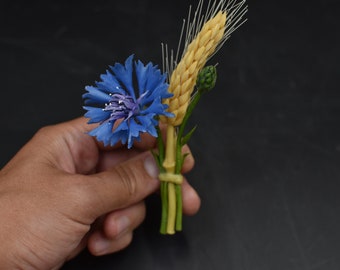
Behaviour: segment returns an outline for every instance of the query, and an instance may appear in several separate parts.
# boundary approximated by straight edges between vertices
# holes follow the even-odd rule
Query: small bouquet
[[[133,55],[127,58],[124,65],[117,63],[100,76],[101,81],[95,83],[95,86],[86,86],[87,93],[83,95],[85,102],[86,117],[90,119],[88,123],[99,123],[98,127],[88,133],[106,146],[121,142],[131,148],[135,140],[140,141],[140,134],[146,132],[157,138],[158,148],[153,154],[159,167],[161,186],[160,190],[162,206],[160,233],[165,234],[172,234],[182,230],[182,193],[181,186],[183,179],[181,171],[184,160],[187,154],[182,152],[182,148],[189,140],[197,127],[195,127],[186,133],[186,127],[188,120],[202,95],[214,88],[217,76],[216,66],[205,66],[208,60],[219,50],[234,31],[245,22],[244,16],[247,11],[245,0],[231,0],[209,1],[205,7],[204,0],[200,0],[192,17],[190,6],[188,18],[183,24],[176,56],[173,50],[168,51],[168,46],[162,44],[163,72],[150,62],[146,66],[140,61],[133,61]],[[164,141],[159,127],[160,123],[166,124],[166,140]]]

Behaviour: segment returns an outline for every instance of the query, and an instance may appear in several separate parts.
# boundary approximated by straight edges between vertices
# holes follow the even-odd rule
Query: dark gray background
[[[288,270],[293,269],[340,270],[340,152],[339,37],[339,2],[335,0],[311,1],[281,1],[249,1],[248,21],[213,59],[211,63],[219,62],[217,87],[200,103],[191,120],[192,124],[199,123],[199,127],[190,143],[198,165],[188,177],[202,197],[202,207],[198,215],[184,219],[184,232],[172,237],[158,235],[159,215],[159,199],[156,194],[147,200],[148,213],[145,223],[136,231],[133,243],[123,252],[100,258],[93,257],[86,252],[62,268],[67,269],[173,269]],[[172,47],[176,47],[182,19],[187,15],[188,5],[197,2],[180,0],[162,1],[158,0],[90,1],[11,1],[0,2],[0,66],[1,98],[0,167],[5,164],[39,127],[77,117],[83,114],[81,97],[85,85],[92,84],[107,67],[116,61],[123,62],[132,52],[144,62],[152,61],[161,65],[160,42],[167,42]]]

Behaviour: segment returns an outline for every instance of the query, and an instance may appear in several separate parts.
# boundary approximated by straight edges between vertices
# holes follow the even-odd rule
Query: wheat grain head
[[[173,118],[161,117],[162,122],[176,126],[181,124],[185,114],[191,98],[199,71],[204,67],[206,63],[219,49],[229,37],[231,33],[237,29],[245,20],[241,19],[246,12],[248,7],[244,6],[245,1],[230,0],[214,1],[212,5],[209,2],[206,15],[201,15],[204,0],[200,0],[192,22],[187,24],[186,35],[183,53],[181,59],[177,65],[177,61],[179,48],[175,59],[172,50],[170,60],[168,56],[167,45],[165,53],[163,45],[163,70],[169,73],[169,87],[168,91],[174,95],[170,98],[163,101],[169,106],[168,111],[175,115]],[[180,47],[183,31],[185,27],[185,22],[184,20],[179,46]],[[189,11],[188,22],[190,19],[191,9]]]

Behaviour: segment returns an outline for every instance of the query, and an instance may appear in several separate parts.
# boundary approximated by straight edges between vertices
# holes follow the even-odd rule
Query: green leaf
[[[183,153],[185,154],[181,155],[180,162],[180,167],[182,168],[184,162],[186,157],[190,155],[190,153]]]
[[[159,154],[158,153],[159,159],[159,161],[162,166],[165,156],[165,148],[163,140],[161,131],[159,127],[160,126],[156,126],[157,136],[157,143]]]
[[[182,137],[181,142],[181,146],[182,146],[188,143],[188,142],[193,134],[197,127],[197,125],[193,127],[186,135]]]
[[[159,154],[158,154],[153,150],[151,150],[151,152],[153,156],[160,171],[161,172],[163,172],[164,171],[162,158],[161,158]]]

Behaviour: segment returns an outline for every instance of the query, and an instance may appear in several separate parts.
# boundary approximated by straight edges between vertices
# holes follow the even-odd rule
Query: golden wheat
[[[191,6],[189,10],[188,21],[184,20],[181,34],[176,55],[172,49],[169,54],[167,45],[162,44],[163,70],[168,74],[169,92],[173,93],[173,97],[162,102],[169,105],[168,111],[174,113],[175,117],[171,118],[161,117],[161,121],[168,124],[176,126],[180,125],[185,114],[191,98],[199,71],[203,68],[206,63],[223,45],[233,32],[241,26],[246,20],[244,16],[247,11],[246,0],[209,0],[204,13],[204,0],[199,0],[197,8],[191,18]],[[180,61],[178,61],[179,51],[182,46],[184,46]]]
[[[169,105],[168,111],[174,113],[175,117],[171,118],[166,118],[164,117],[160,120],[174,126],[180,125],[186,112],[196,81],[197,76],[199,72],[204,66],[209,58],[214,52],[216,48],[220,43],[224,34],[226,22],[226,12],[219,11],[214,17],[206,22],[196,37],[188,46],[184,55],[174,71],[173,71],[170,79],[169,92],[173,94],[173,97],[164,101],[164,103]]]
[[[191,6],[189,10],[188,23],[184,21],[178,47],[175,58],[172,49],[169,56],[168,46],[162,46],[163,69],[168,75],[169,88],[168,91],[174,95],[170,98],[162,101],[169,106],[168,111],[174,114],[174,118],[161,117],[161,121],[167,124],[167,132],[165,152],[165,157],[162,165],[165,171],[158,176],[162,182],[162,200],[164,208],[162,206],[162,219],[161,232],[165,234],[173,234],[177,231],[182,230],[182,194],[181,185],[183,178],[176,167],[179,155],[178,151],[181,147],[177,139],[177,127],[182,123],[188,108],[196,82],[199,73],[209,59],[219,50],[230,35],[234,31],[245,21],[242,18],[246,11],[245,0],[209,0],[205,13],[202,13],[203,9],[204,0],[199,0],[197,9],[191,22]],[[178,56],[181,45],[184,45],[183,52],[178,63]],[[181,43],[184,31],[185,35],[184,44]]]

